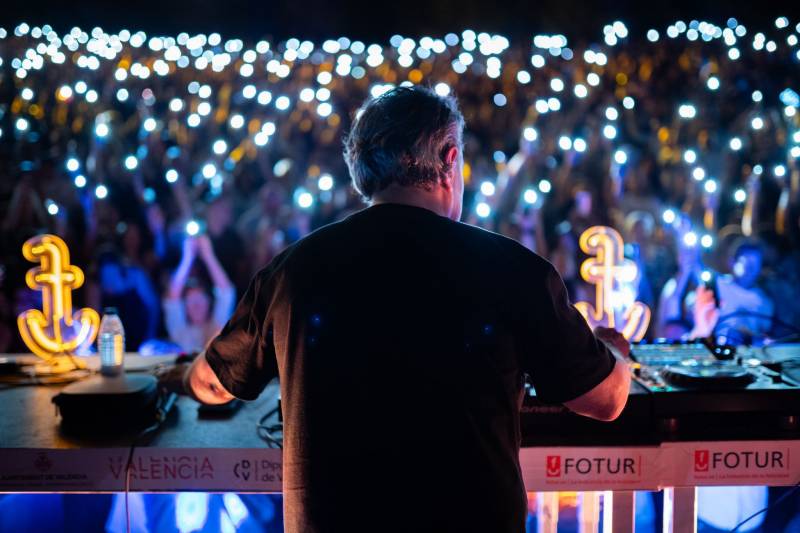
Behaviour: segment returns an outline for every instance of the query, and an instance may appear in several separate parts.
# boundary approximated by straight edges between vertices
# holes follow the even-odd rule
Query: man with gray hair
[[[577,413],[603,420],[616,419],[626,402],[630,377],[624,359],[629,345],[613,330],[592,331],[568,300],[563,281],[551,264],[511,239],[460,222],[463,189],[462,118],[455,101],[421,87],[397,88],[364,104],[346,140],[344,154],[355,187],[371,206],[292,244],[255,276],[229,323],[196,360],[186,377],[186,390],[201,403],[224,403],[235,397],[253,401],[272,378],[279,377],[284,421],[283,476],[285,529],[290,532],[388,531],[521,532],[525,530],[526,496],[519,464],[520,431],[519,414],[526,373],[543,401],[564,404]]]

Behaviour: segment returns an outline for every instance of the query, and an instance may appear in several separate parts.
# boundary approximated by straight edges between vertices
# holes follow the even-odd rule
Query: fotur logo
[[[556,456],[546,456],[546,477],[551,478],[574,475],[581,476],[600,476],[605,475],[621,476],[639,475],[639,469],[636,462],[642,457],[612,457],[606,456],[578,457],[554,455]]]
[[[707,472],[719,470],[743,470],[786,469],[788,464],[786,452],[782,450],[771,450],[757,451],[753,450],[731,451],[711,451],[704,449],[694,451],[694,472]]]
[[[561,477],[561,456],[547,456],[546,461],[546,477]]]
[[[709,450],[695,450],[694,455],[694,470],[697,472],[707,472],[709,468]]]

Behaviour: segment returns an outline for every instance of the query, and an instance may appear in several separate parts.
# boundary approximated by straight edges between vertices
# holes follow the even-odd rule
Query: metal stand
[[[664,516],[663,531],[666,533],[697,533],[697,492],[696,487],[675,487],[675,488],[664,488]]]
[[[603,496],[603,533],[634,533],[635,529],[635,491],[604,491]]]
[[[536,515],[537,521],[537,531],[540,533],[557,533],[558,520],[559,516],[559,492],[536,492],[537,504],[537,511]]]

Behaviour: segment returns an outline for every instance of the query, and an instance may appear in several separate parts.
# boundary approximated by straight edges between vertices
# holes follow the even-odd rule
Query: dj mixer
[[[628,403],[618,419],[609,423],[592,420],[571,413],[564,407],[545,404],[539,401],[532,387],[527,386],[521,414],[522,439],[524,445],[577,443],[583,440],[588,444],[655,443],[672,440],[786,438],[800,438],[800,344],[776,344],[763,348],[720,346],[701,343],[675,343],[671,344],[637,344],[632,347],[632,380]]]

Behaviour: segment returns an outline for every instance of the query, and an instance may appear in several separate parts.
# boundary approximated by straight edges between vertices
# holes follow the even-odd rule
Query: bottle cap
[[[117,315],[118,313],[117,308],[115,307],[105,307],[103,311],[105,315]]]

